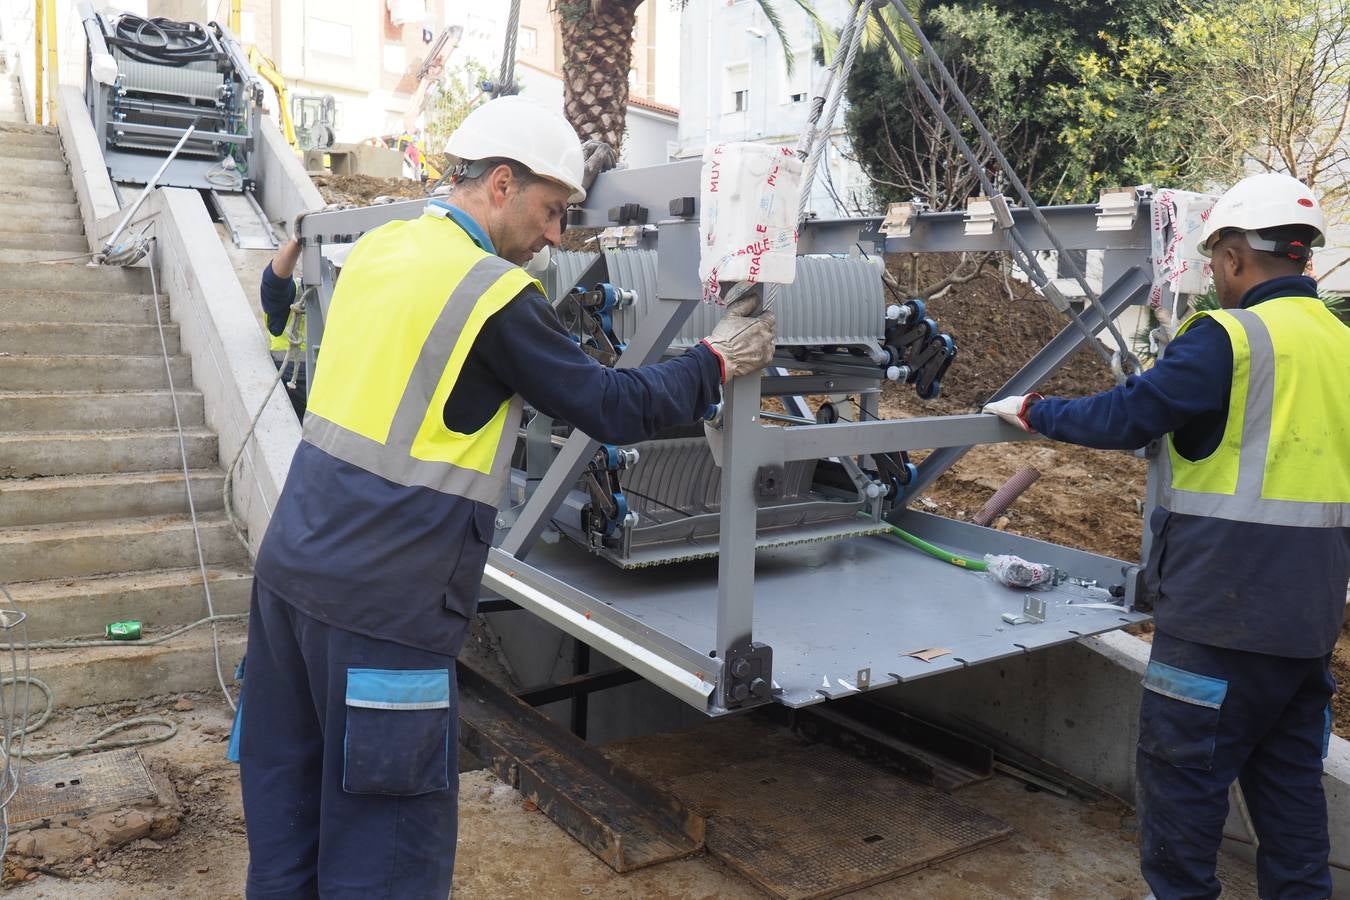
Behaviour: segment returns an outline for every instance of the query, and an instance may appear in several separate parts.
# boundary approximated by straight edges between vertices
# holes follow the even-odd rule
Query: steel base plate
[[[799,707],[1025,653],[1148,619],[1145,615],[1083,603],[1093,599],[1088,591],[1069,582],[1045,593],[1046,621],[1036,624],[1007,624],[1003,614],[1021,615],[1026,591],[1003,586],[989,577],[936,560],[886,535],[760,549],[756,555],[754,639],[773,647],[775,700],[788,706]],[[714,558],[624,571],[567,542],[537,545],[526,562],[701,655],[716,649],[718,564]],[[948,534],[920,535],[977,559],[983,552],[1007,552],[1065,567],[1069,574],[1100,579],[1120,577],[1120,562],[966,525],[987,546],[965,546]]]
[[[8,806],[8,818],[12,830],[64,816],[79,816],[155,799],[156,790],[141,758],[134,749],[124,749],[68,759],[23,764],[18,791]]]

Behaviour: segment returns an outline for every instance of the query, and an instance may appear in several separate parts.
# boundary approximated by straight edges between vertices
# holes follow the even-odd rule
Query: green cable
[[[980,572],[987,571],[988,565],[984,561],[958,555],[931,544],[916,536],[894,526],[889,526],[888,533],[900,539],[931,556],[967,570]]]

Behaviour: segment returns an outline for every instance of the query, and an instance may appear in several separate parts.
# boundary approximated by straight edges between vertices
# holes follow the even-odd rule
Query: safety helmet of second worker
[[[560,242],[567,206],[585,200],[583,151],[575,130],[561,115],[516,95],[494,99],[474,109],[448,139],[444,149],[459,169],[454,179],[456,190],[487,190],[492,220],[478,223],[488,231],[498,255],[521,265]]]
[[[1287,174],[1264,173],[1246,177],[1223,194],[1209,212],[1198,245],[1201,254],[1210,260],[1220,304],[1225,307],[1235,304],[1246,289],[1266,278],[1299,274],[1304,271],[1314,248],[1325,245],[1325,218],[1316,197],[1306,185]],[[1248,271],[1234,268],[1249,259]],[[1230,251],[1221,258],[1217,254],[1222,245]]]

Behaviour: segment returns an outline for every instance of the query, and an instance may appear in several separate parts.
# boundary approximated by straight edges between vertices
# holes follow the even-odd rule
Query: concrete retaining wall
[[[260,172],[259,202],[269,219],[287,226],[296,214],[323,208],[323,198],[306,173],[304,167],[274,123],[264,117],[261,128],[262,136],[257,153]]]
[[[117,198],[101,152],[101,144],[90,119],[81,92],[73,86],[61,86],[58,108],[58,124],[64,149],[69,162],[89,249],[96,250],[101,247],[102,239],[99,235],[99,223],[106,218],[115,217],[119,209]]]
[[[1134,761],[1142,678],[1150,652],[1149,644],[1121,631],[876,692],[871,696],[960,730],[983,733],[1047,761],[1126,800],[1134,797]],[[1350,764],[1350,742],[1333,735],[1324,775],[1332,837],[1332,861],[1342,868],[1334,869],[1338,898],[1350,898]],[[1244,824],[1234,810],[1226,826],[1228,848],[1242,855],[1253,856]]]

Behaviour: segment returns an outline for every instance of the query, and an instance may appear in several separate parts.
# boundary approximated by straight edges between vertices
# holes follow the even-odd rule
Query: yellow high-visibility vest
[[[295,315],[294,311],[288,311],[286,325],[281,335],[272,335],[268,330],[269,344],[269,350],[276,355],[286,354],[290,346],[288,337]],[[297,350],[298,354],[304,354],[306,347],[303,339],[305,334],[305,321],[302,313],[298,325],[298,333],[302,338],[301,342]],[[266,314],[264,314],[264,326],[266,327]],[[303,361],[303,355],[299,357]]]
[[[1232,386],[1224,432],[1218,448],[1206,458],[1192,462],[1178,453],[1170,434],[1159,457],[1161,504],[1171,512],[1248,522],[1305,527],[1350,527],[1350,330],[1315,297],[1285,297],[1269,299],[1249,309],[1204,311],[1194,314],[1177,330],[1179,335],[1205,316],[1225,329],[1233,350]]]
[[[495,506],[504,495],[521,415],[520,397],[507,398],[483,427],[471,434],[456,433],[445,426],[442,411],[461,373],[471,347],[485,321],[534,281],[522,268],[479,248],[460,226],[441,215],[428,213],[415,220],[390,222],[365,234],[352,250],[339,279],[326,316],[321,361],[313,372],[303,439],[333,456],[402,486],[421,486]]]

